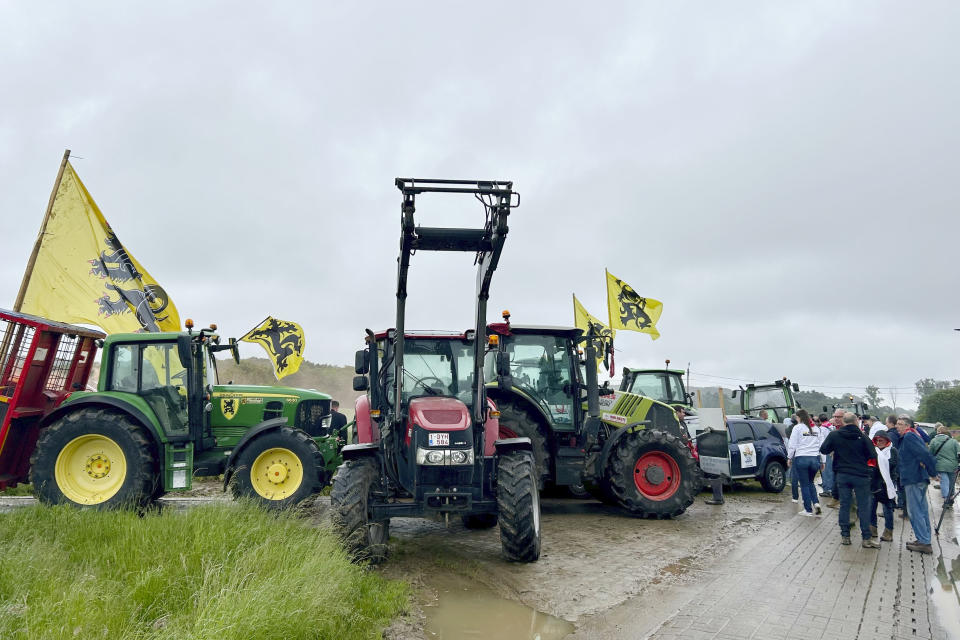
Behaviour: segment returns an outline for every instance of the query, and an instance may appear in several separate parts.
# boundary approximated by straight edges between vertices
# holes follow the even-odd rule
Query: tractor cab
[[[744,388],[732,391],[732,398],[740,397],[741,414],[753,418],[762,418],[774,423],[782,423],[784,419],[794,414],[801,404],[794,399],[793,392],[799,391],[799,386],[785,377],[770,384],[757,385],[749,384]]]
[[[858,401],[854,395],[848,394],[843,402],[830,405],[824,405],[821,409],[825,412],[840,410],[846,412],[851,412],[859,416],[865,415],[870,411],[867,403]]]
[[[692,402],[692,394],[688,393],[683,382],[684,370],[669,369],[670,360],[666,360],[666,369],[638,369],[624,368],[619,390],[647,397],[672,406],[676,408],[682,406],[688,415],[695,415]]]
[[[45,319],[36,316],[0,309],[0,490],[26,482],[29,470],[29,459],[38,437],[41,421],[74,392],[85,390],[96,357],[97,343],[105,335],[98,331]]]

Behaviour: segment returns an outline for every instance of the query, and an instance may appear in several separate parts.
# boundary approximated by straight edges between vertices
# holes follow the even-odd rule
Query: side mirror
[[[510,365],[509,353],[505,351],[498,351],[496,355],[496,370],[498,376],[508,376],[511,374]]]
[[[235,338],[231,337],[229,340],[231,354],[236,364],[239,365],[240,363],[240,359],[238,346],[238,342]]]
[[[822,410],[825,414],[828,410],[828,407],[825,405],[822,406]]]
[[[740,390],[734,389],[731,394],[731,398],[736,398],[738,395],[738,391]]]
[[[358,375],[353,378],[353,391],[367,391],[369,388],[369,381],[367,377],[362,375]]]
[[[178,353],[181,365],[186,369],[190,369],[192,365],[192,340],[190,336],[180,335],[177,340]]]
[[[793,382],[792,387],[795,392],[799,392],[799,387],[798,383],[794,383]]]
[[[359,350],[355,353],[355,373],[361,376],[367,374],[369,370],[369,350],[365,349]]]

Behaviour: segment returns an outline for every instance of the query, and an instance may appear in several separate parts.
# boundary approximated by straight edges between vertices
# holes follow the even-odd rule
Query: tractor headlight
[[[473,449],[458,450],[444,449],[430,449],[418,448],[416,458],[417,464],[422,465],[471,465],[474,461]]]

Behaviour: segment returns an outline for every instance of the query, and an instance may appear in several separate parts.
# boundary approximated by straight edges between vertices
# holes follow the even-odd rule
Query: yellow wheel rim
[[[93,505],[107,501],[119,491],[127,475],[127,467],[125,457],[119,445],[108,437],[96,433],[77,437],[71,441],[60,451],[55,464],[55,480],[61,492],[70,500],[78,504]]]
[[[299,457],[290,450],[283,448],[272,448],[264,451],[253,461],[250,472],[251,484],[258,495],[268,500],[283,500],[293,495],[300,487],[303,481],[303,468]]]

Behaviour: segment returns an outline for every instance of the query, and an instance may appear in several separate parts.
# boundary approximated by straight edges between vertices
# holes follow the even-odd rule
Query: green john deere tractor
[[[498,405],[500,438],[525,437],[531,440],[540,485],[566,487],[577,497],[588,493],[602,501],[618,505],[634,516],[664,518],[679,515],[691,504],[702,485],[702,476],[688,433],[680,426],[673,408],[664,402],[629,392],[611,390],[601,396],[595,367],[582,365],[595,362],[596,341],[577,328],[510,325],[508,312],[504,312],[505,323],[489,325],[488,334],[497,337],[499,351],[508,353],[511,375],[496,375],[495,359],[488,355],[487,370],[488,395]],[[582,362],[577,351],[582,344],[586,353]]]
[[[64,503],[101,508],[145,505],[166,492],[191,489],[193,476],[224,476],[224,488],[230,486],[235,497],[247,496],[269,507],[284,507],[298,502],[323,488],[340,462],[336,439],[328,434],[331,397],[318,392],[282,387],[219,385],[214,353],[227,349],[239,361],[236,342],[221,344],[214,327],[193,331],[189,320],[187,332],[112,334],[105,339],[98,391],[72,393],[61,405],[43,418],[37,443],[31,458],[30,478],[39,501],[52,504]]]

